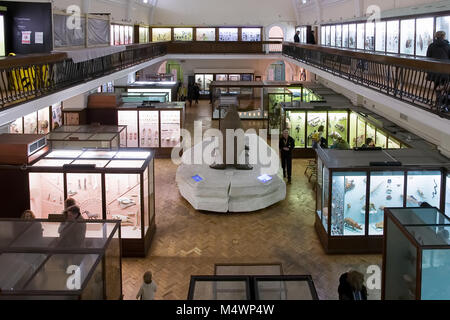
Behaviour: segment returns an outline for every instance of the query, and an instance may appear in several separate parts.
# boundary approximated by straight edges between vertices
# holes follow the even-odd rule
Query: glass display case
[[[2,219],[0,223],[0,229],[3,235],[0,239],[0,300],[122,300],[122,273],[120,233],[119,222],[102,220],[65,223],[46,220],[39,220],[25,221],[17,219]]]
[[[393,20],[391,21],[387,21],[387,30],[386,47],[386,51],[389,53],[398,53],[399,51],[399,31],[400,25],[399,20]]]
[[[434,18],[430,17],[431,18],[422,18],[416,20],[416,49],[415,54],[418,56],[426,56],[427,50],[429,45],[433,42],[434,34],[433,35],[434,29]]]
[[[46,138],[49,145],[52,149],[81,149],[85,148],[94,149],[119,149],[119,147],[127,147],[127,128],[124,126],[112,126],[90,125],[84,125],[80,126],[63,126],[46,135]]]
[[[349,41],[349,48],[354,49],[356,49],[357,30],[356,24],[349,24],[349,37],[348,35]]]
[[[384,21],[380,21],[382,22],[377,22],[375,26],[376,30],[375,49],[375,51],[384,52],[385,52],[386,48],[386,22]]]
[[[261,41],[261,28],[242,28],[242,41]]]
[[[30,208],[35,214],[37,218],[45,218],[62,213],[65,199],[69,197],[74,198],[81,209],[84,219],[108,219],[121,220],[122,247],[124,256],[145,256],[150,244],[155,229],[154,182],[154,173],[153,152],[134,151],[90,150],[53,150],[40,159],[27,169],[30,200]]]
[[[318,169],[322,172],[321,177],[320,190],[316,190],[316,230],[325,249],[329,253],[372,253],[381,252],[384,226],[383,211],[385,207],[419,207],[422,202],[426,201],[433,206],[440,207],[440,201],[442,194],[441,183],[444,172],[442,168],[443,159],[433,159],[434,155],[427,158],[427,166],[416,165],[415,168],[407,163],[411,153],[415,151],[411,149],[368,151],[338,150],[318,148],[317,152],[318,160]],[[383,163],[388,161],[400,161],[400,166],[378,166],[374,163]],[[329,195],[329,201],[326,201],[325,189]]]
[[[436,31],[442,31],[446,32],[447,38],[450,33],[450,16],[441,16],[436,18]]]
[[[219,41],[238,41],[238,28],[219,28]]]
[[[199,84],[200,88],[200,94],[205,95],[209,94],[210,92],[210,85],[211,83],[214,79],[214,75],[212,74],[195,74],[195,82]]]
[[[348,111],[328,111],[328,144],[329,146],[333,145],[334,141],[339,137],[343,138],[346,141],[348,141],[348,127],[349,129],[348,120]]]
[[[349,46],[349,26],[348,24],[344,24],[342,27],[342,45],[344,48],[348,48]]]
[[[326,26],[321,26],[321,33],[320,42],[322,46],[325,46],[326,44]]]
[[[327,46],[331,46],[331,26],[329,25],[325,27],[325,35],[326,43],[325,45]]]
[[[62,107],[60,103],[51,106],[51,115],[52,121],[51,128],[52,130],[57,128],[63,125],[63,120]]]
[[[334,47],[335,45],[336,47],[336,26],[334,25],[332,25],[330,29],[330,35],[331,39],[330,40],[330,45]]]
[[[193,39],[193,28],[175,28],[173,29],[174,33],[174,41],[192,41]]]
[[[158,103],[151,107],[141,107],[131,104],[125,104],[117,109],[118,120],[118,124],[127,126],[127,147],[155,148],[158,157],[170,157],[171,149],[179,144],[181,136],[181,130],[184,120],[184,102],[177,102],[175,103]]]
[[[342,45],[342,25],[337,25],[336,28],[336,47],[341,47]]]
[[[357,24],[357,33],[356,37],[357,41],[356,48],[359,49],[364,50],[365,48],[365,35],[364,37],[365,29],[365,25],[364,23],[361,23]]]
[[[37,134],[38,130],[38,116],[36,112],[33,112],[23,117],[23,124],[24,134]]]
[[[394,208],[385,208],[385,240],[383,256],[382,300],[450,300],[450,281],[448,275],[450,271],[450,241],[449,237],[450,225],[450,218],[434,208],[412,208],[408,209]]]
[[[170,28],[152,28],[152,42],[167,41],[171,41],[172,39],[172,29]]]
[[[313,134],[317,132],[319,127],[323,126],[326,131],[327,125],[326,126],[327,120],[327,112],[325,111],[309,111],[311,112],[307,112],[306,123],[307,148],[308,147],[312,147],[312,138]]]
[[[414,19],[410,19],[408,20],[402,20],[401,22],[400,49],[400,53],[403,54],[407,54],[412,55],[414,54],[414,50],[415,28],[415,21]]]
[[[145,27],[139,26],[138,33],[139,31],[139,43],[147,43],[151,40],[150,39],[149,27]]]
[[[214,28],[196,28],[196,41],[215,41],[216,39],[216,29]]]
[[[445,214],[450,214],[450,168],[447,168],[447,172],[446,183],[446,187],[445,204]]]
[[[372,22],[368,22],[367,24],[366,22],[365,33],[365,40],[364,49],[367,50],[373,51],[375,48],[375,24]]]
[[[281,115],[282,103],[291,102],[293,97],[292,92],[285,88],[268,88],[268,102],[269,108],[268,106],[269,124],[269,130],[281,130]]]

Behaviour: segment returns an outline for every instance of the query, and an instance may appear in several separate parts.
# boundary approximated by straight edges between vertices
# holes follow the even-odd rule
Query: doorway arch
[[[268,30],[269,30],[267,35],[268,41],[284,41],[285,30],[280,26],[278,25],[274,25],[268,28]],[[270,44],[269,47],[269,52],[281,52],[282,50],[282,45],[280,44]]]

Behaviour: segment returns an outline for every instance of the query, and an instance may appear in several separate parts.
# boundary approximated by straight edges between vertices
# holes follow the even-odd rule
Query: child
[[[157,288],[156,284],[152,281],[152,275],[151,271],[147,271],[146,273],[145,271],[143,278],[144,282],[141,287],[136,297],[136,299],[145,300],[153,300],[156,292]]]

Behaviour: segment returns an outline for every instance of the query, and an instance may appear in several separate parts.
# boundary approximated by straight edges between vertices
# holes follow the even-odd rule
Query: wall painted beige
[[[225,1],[221,0],[159,0],[156,7],[153,24],[165,25],[247,25],[266,26],[276,22],[283,21],[287,22],[291,21],[295,23],[296,19],[292,0],[229,0]]]

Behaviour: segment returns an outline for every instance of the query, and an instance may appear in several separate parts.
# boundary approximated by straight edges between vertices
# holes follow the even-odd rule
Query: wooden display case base
[[[314,149],[310,148],[298,148],[293,150],[293,158],[307,159],[311,159],[316,158],[316,153]]]
[[[320,220],[316,214],[315,224],[315,228],[319,238],[324,250],[328,254],[381,254],[383,250],[383,236],[359,236],[357,237],[353,236],[330,237],[326,232]]]
[[[122,239],[122,257],[146,257],[151,245],[154,235],[156,231],[156,225],[153,223],[149,230],[143,239]]]

